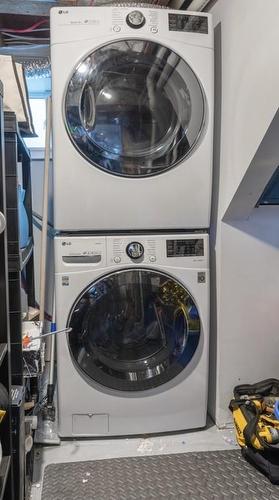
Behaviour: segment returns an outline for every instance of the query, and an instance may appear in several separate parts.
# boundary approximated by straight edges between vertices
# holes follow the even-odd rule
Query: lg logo
[[[59,10],[58,13],[61,14],[68,14],[69,11],[67,10]]]
[[[62,244],[62,246],[69,246],[73,243],[69,242],[63,241]]]

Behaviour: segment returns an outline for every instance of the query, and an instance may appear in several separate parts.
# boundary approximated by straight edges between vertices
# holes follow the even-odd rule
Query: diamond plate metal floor
[[[59,464],[50,464],[45,469],[43,484],[42,500],[177,500],[183,499],[192,500],[228,500],[232,499],[247,500],[279,500],[279,486],[274,486],[259,472],[247,463],[241,456],[239,449],[230,451],[217,451],[138,457],[132,457],[81,462],[74,462]]]

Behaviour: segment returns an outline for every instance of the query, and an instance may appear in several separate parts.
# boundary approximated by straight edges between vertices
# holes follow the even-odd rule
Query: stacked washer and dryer
[[[115,7],[92,7],[54,8],[51,12],[51,49],[53,80],[54,220],[59,235],[55,240],[56,304],[57,328],[71,327],[71,332],[57,337],[58,402],[60,436],[113,436],[174,431],[205,426],[207,409],[209,323],[209,256],[208,233],[211,205],[213,114],[213,33],[210,15],[153,8]]]

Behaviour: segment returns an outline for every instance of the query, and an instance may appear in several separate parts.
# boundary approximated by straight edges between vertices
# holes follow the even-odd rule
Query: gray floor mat
[[[259,472],[247,463],[241,456],[239,450],[205,452],[110,459],[93,461],[52,464],[47,466],[44,474],[42,500],[156,500],[163,499],[178,500],[182,499],[193,500],[228,500],[232,499],[247,500],[279,500],[279,486],[274,486]]]

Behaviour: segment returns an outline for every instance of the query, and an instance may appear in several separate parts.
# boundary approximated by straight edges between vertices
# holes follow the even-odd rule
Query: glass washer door
[[[90,163],[110,173],[122,176],[139,177],[159,174],[174,166],[189,154],[197,142],[203,128],[205,109],[204,96],[199,81],[188,64],[170,49],[157,43],[142,40],[129,39],[109,43],[95,50],[77,65],[69,81],[65,98],[65,118],[67,130],[75,147]]]
[[[138,268],[118,271],[105,276],[88,287],[74,305],[68,323],[72,330],[68,336],[70,352],[78,369],[93,381],[112,389],[124,391],[140,391],[157,387],[176,377],[190,362],[196,351],[200,341],[201,327],[198,310],[193,299],[187,290],[177,281],[168,275],[154,270]]]

